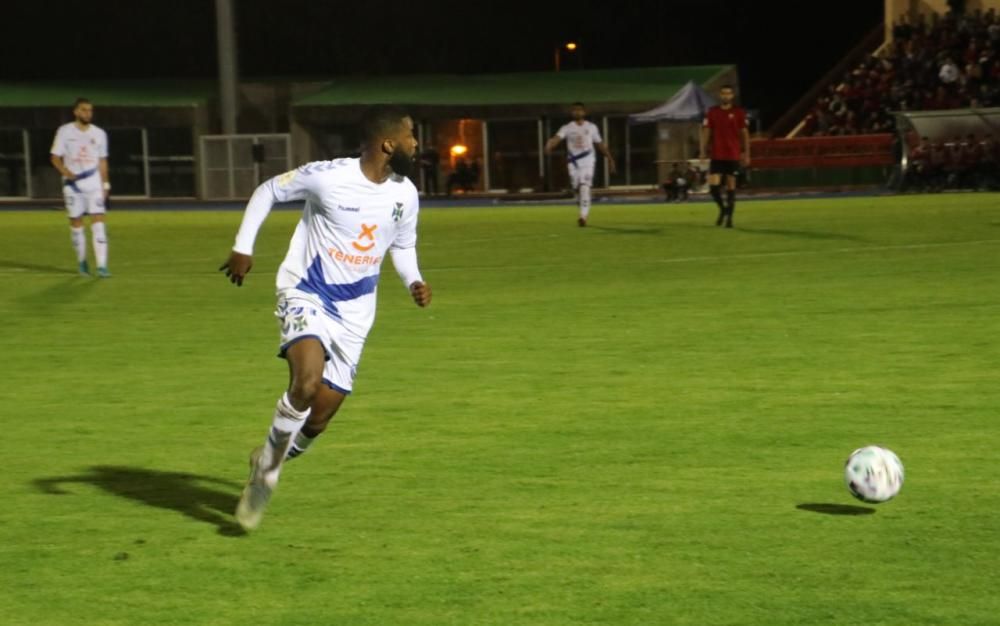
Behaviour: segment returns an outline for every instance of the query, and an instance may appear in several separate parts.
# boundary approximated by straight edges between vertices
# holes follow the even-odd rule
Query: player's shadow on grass
[[[73,275],[77,274],[77,270],[64,266],[56,266],[32,263],[16,260],[0,259],[0,269],[24,271],[26,273],[41,273],[63,275]]]
[[[33,484],[42,492],[57,495],[70,495],[64,486],[70,483],[87,484],[98,487],[109,493],[154,507],[177,511],[193,519],[215,525],[219,533],[228,536],[239,536],[245,533],[231,518],[237,504],[240,484],[217,478],[181,472],[162,471],[143,468],[115,466],[93,466],[76,475],[36,479]]]
[[[627,235],[657,235],[663,232],[663,227],[631,227],[627,226],[621,227],[594,225],[590,225],[588,228],[610,234]]]
[[[73,272],[73,276],[64,277],[54,282],[40,291],[28,292],[17,299],[21,307],[30,308],[43,307],[46,311],[58,306],[72,305],[87,294],[93,291],[100,281],[95,278],[89,278],[85,276],[80,276]]]
[[[876,509],[869,507],[828,503],[804,503],[796,506],[797,509],[805,511],[830,515],[854,516],[865,515],[870,515],[876,513]]]
[[[867,240],[860,237],[845,234],[809,231],[766,228],[752,228],[738,227],[737,230],[744,233],[752,234],[773,235],[815,240],[838,240],[856,242],[860,243]]]

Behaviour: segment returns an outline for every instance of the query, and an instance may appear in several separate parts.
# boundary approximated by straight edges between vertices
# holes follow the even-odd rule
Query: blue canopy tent
[[[635,114],[629,116],[629,124],[636,124],[658,122],[700,122],[708,109],[718,103],[716,99],[693,81],[689,81],[671,98],[663,104],[648,111]]]
[[[694,81],[689,81],[672,97],[662,104],[648,111],[630,115],[628,119],[630,125],[657,123],[658,142],[656,163],[660,180],[665,180],[670,163],[690,160],[698,156],[698,137],[701,123],[708,109],[717,104],[717,100]]]

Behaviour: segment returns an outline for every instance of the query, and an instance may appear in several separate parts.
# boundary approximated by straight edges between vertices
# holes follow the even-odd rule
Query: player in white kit
[[[568,172],[572,187],[577,197],[579,208],[578,226],[586,226],[591,204],[591,191],[596,160],[595,149],[607,159],[610,173],[614,174],[616,170],[615,162],[601,136],[597,125],[585,119],[586,113],[583,103],[577,102],[572,105],[571,110],[573,121],[562,126],[553,137],[549,139],[545,146],[545,151],[548,155],[565,139],[567,147]]]
[[[77,257],[80,274],[89,274],[89,266],[86,259],[86,240],[83,224],[83,214],[91,217],[91,231],[94,251],[97,263],[97,275],[102,278],[110,277],[107,260],[108,248],[105,222],[106,202],[111,189],[108,174],[108,143],[105,131],[92,124],[93,112],[92,102],[84,98],[77,98],[72,111],[76,120],[58,128],[50,153],[50,162],[62,175],[64,199],[70,223],[71,239]]]
[[[305,200],[304,210],[277,276],[277,310],[281,331],[280,355],[289,362],[290,384],[278,402],[266,443],[251,453],[251,473],[236,511],[237,522],[247,530],[257,528],[285,460],[299,455],[322,433],[351,389],[364,344],[374,319],[380,267],[386,252],[418,306],[425,307],[431,302],[431,290],[421,277],[415,252],[419,194],[408,177],[417,147],[412,120],[403,110],[384,106],[367,112],[361,124],[363,143],[361,157],[311,163],[262,183],[250,199],[230,257],[221,268],[239,286],[251,268],[254,238],[275,202]]]

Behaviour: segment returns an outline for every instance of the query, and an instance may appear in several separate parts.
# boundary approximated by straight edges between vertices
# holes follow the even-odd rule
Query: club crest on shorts
[[[403,203],[399,202],[395,202],[395,207],[392,212],[392,217],[394,222],[398,222],[401,218],[403,214]]]

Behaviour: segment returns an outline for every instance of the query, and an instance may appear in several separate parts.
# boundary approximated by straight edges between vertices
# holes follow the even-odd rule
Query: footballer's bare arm
[[[562,138],[557,135],[553,135],[546,143],[544,147],[544,152],[547,154],[551,154],[554,149],[562,142]]]

